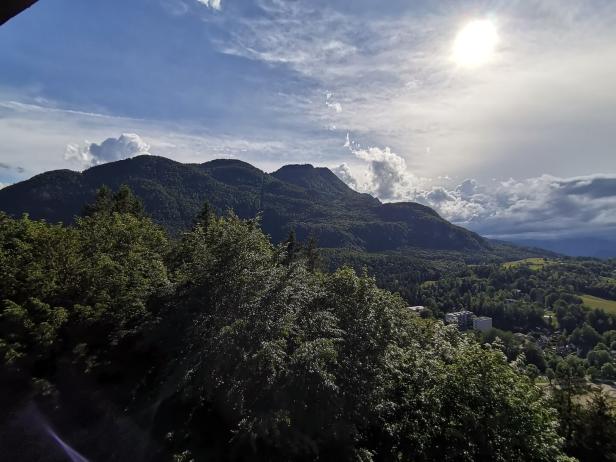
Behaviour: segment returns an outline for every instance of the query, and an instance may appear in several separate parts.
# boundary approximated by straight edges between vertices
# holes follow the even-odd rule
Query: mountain
[[[435,252],[461,252],[466,256],[490,255],[504,258],[529,256],[532,252],[485,239],[475,233],[449,223],[428,207],[413,202],[383,203],[370,195],[359,193],[351,189],[327,168],[316,168],[310,165],[287,165],[270,174],[266,173],[243,161],[226,159],[215,160],[200,164],[185,164],[161,157],[145,155],[89,168],[82,172],[66,170],[50,171],[0,190],[0,210],[16,217],[27,212],[33,219],[69,223],[83,210],[84,205],[94,199],[96,190],[103,185],[116,189],[125,183],[143,200],[146,213],[174,235],[190,227],[206,199],[220,214],[231,208],[240,217],[249,218],[261,213],[262,227],[276,243],[286,238],[293,228],[300,240],[315,235],[321,248],[340,249],[362,252],[394,252],[407,254],[413,249],[425,249]]]
[[[591,257],[603,259],[616,258],[616,238],[611,236],[591,235],[586,236],[564,237],[556,239],[520,239],[512,240],[513,243],[524,246],[538,247],[569,256],[576,257]]]

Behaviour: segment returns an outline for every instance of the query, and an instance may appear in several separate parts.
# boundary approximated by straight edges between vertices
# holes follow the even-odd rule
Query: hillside
[[[94,167],[81,173],[68,170],[47,172],[0,190],[0,209],[12,216],[28,213],[32,218],[55,222],[70,223],[81,211],[85,203],[93,201],[96,189],[105,184],[114,190],[125,183],[143,200],[146,212],[171,233],[176,233],[190,227],[203,202],[207,200],[221,213],[230,208],[241,217],[252,217],[261,212],[263,229],[276,241],[282,241],[294,228],[300,240],[314,234],[321,247],[351,249],[359,251],[382,252],[398,251],[414,248],[482,254],[502,251],[503,245],[490,242],[476,234],[447,222],[430,208],[414,203],[405,202],[384,204],[374,197],[353,191],[327,168],[316,168],[310,165],[287,165],[270,175],[240,160],[216,160],[200,164],[184,164],[157,156],[140,156]]]

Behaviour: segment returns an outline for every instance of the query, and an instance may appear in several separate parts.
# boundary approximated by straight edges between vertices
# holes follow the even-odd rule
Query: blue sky
[[[604,0],[443,1],[203,0],[143,0],[119,1],[40,0],[35,6],[0,28],[0,138],[0,184],[9,184],[49,169],[65,168],[82,169],[93,164],[147,152],[187,162],[201,162],[220,157],[238,157],[269,171],[288,163],[311,163],[330,167],[353,188],[378,195],[384,200],[413,200],[429,204],[446,217],[488,235],[553,236],[582,232],[609,234],[616,230],[616,93],[613,84],[616,73],[616,2]],[[488,21],[498,33],[498,41],[485,63],[469,69],[451,57],[458,31],[476,20]],[[608,192],[597,197],[594,186]]]

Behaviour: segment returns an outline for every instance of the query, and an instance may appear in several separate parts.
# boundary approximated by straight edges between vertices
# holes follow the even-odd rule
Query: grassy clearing
[[[583,302],[586,306],[597,309],[601,309],[609,313],[616,314],[616,301],[601,298],[589,295],[581,295]]]
[[[520,260],[503,263],[503,268],[511,268],[524,265],[528,266],[532,270],[538,270],[542,268],[549,263],[547,259],[543,258],[528,258],[526,259]]]

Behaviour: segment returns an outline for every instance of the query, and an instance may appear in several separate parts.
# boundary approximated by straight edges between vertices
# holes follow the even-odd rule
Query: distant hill
[[[337,250],[337,261],[345,261],[340,252],[356,252],[353,261],[364,252],[395,255],[395,261],[403,262],[420,252],[422,260],[435,255],[439,260],[516,259],[543,253],[484,239],[475,233],[449,223],[428,207],[413,202],[383,203],[370,195],[359,193],[351,189],[330,170],[309,165],[286,165],[270,175],[245,162],[237,160],[221,159],[199,164],[185,164],[161,157],[146,155],[89,168],[83,172],[65,170],[50,171],[0,190],[0,210],[16,217],[28,212],[32,218],[55,222],[71,223],[81,212],[85,204],[93,200],[97,189],[103,185],[116,189],[123,184],[128,185],[143,202],[147,213],[158,223],[174,234],[190,227],[205,200],[222,213],[231,208],[239,216],[249,218],[261,214],[262,226],[275,242],[284,240],[292,228],[302,241],[313,234],[321,248]]]
[[[591,257],[603,259],[616,258],[616,237],[607,237],[595,235],[586,235],[588,236],[567,237],[555,239],[524,239],[512,240],[513,243],[523,246],[539,247],[545,249],[565,255],[576,257]]]

